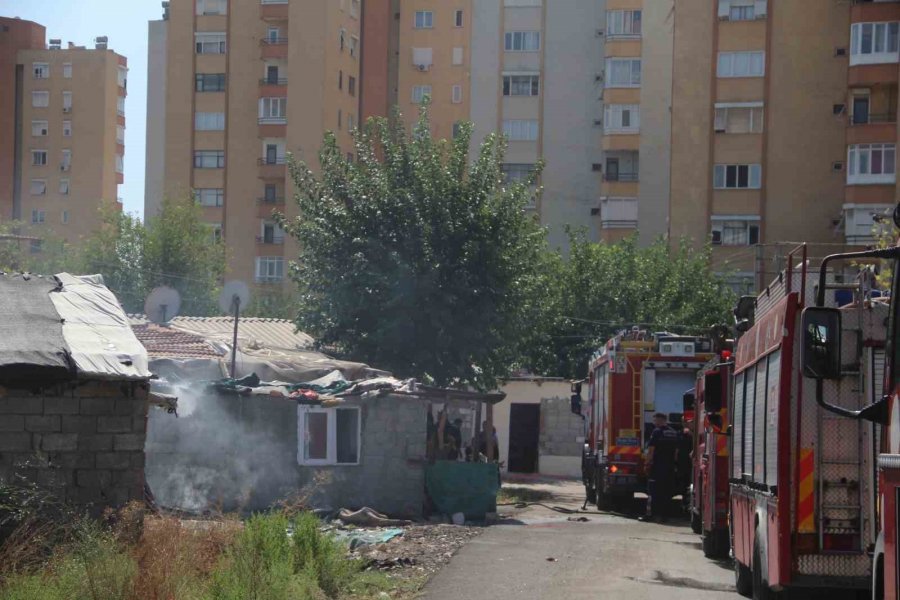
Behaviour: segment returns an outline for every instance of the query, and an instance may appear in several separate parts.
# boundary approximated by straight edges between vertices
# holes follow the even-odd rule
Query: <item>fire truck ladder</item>
[[[647,441],[643,439],[643,415],[644,411],[642,393],[642,389],[643,369],[634,369],[632,372],[633,380],[632,384],[633,402],[633,424],[638,438],[643,443]]]
[[[864,476],[863,457],[864,450],[863,422],[832,414],[818,407],[817,414],[817,436],[816,469],[818,476],[818,527],[819,547],[824,549],[824,535],[829,534],[855,535],[862,545],[864,526],[864,513],[862,503]],[[854,300],[859,308],[856,312],[858,323],[856,329],[843,331],[843,335],[854,335],[856,339],[851,363],[842,367],[843,378],[840,385],[835,385],[832,389],[841,391],[844,397],[831,399],[841,405],[857,409],[865,389],[865,370],[862,363],[863,337],[863,294],[860,284],[828,284],[827,289],[854,290]],[[856,400],[848,403],[848,397]]]

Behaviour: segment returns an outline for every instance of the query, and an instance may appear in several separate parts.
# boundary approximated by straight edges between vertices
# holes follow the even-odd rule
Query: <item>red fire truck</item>
[[[755,299],[743,299],[736,310],[740,335],[736,345],[732,397],[728,413],[731,422],[730,469],[730,518],[737,590],[755,598],[770,598],[774,592],[795,588],[868,589],[871,569],[869,553],[876,541],[873,451],[876,438],[874,428],[822,409],[823,398],[838,402],[848,413],[865,405],[879,394],[878,369],[885,334],[886,304],[866,301],[860,284],[837,283],[823,271],[821,282],[807,276],[805,245],[788,255],[787,270]],[[801,323],[801,312],[814,298],[833,305],[849,291],[850,305],[826,310],[830,319],[837,315],[837,328],[826,330],[832,379],[812,379],[813,367],[800,368],[801,350],[809,339],[807,322]],[[809,318],[827,314],[812,312]]]
[[[684,393],[694,386],[697,371],[712,358],[711,339],[662,333],[652,334],[637,327],[611,338],[591,360],[589,370],[588,436],[582,462],[582,473],[588,501],[595,502],[601,510],[627,507],[636,492],[647,492],[643,461],[643,449],[652,429],[652,416],[657,412],[682,415]]]
[[[702,535],[702,546],[704,555],[710,558],[727,557],[730,547],[730,537],[728,523],[729,489],[729,462],[727,424],[727,405],[733,369],[732,353],[730,349],[725,349],[699,372],[693,397],[686,401],[686,415],[689,404],[695,416],[690,426],[694,433],[691,501],[689,506],[691,525],[694,532]]]

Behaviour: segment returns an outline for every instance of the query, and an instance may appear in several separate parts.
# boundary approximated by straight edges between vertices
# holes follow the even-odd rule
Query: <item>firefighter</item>
[[[655,413],[654,418],[654,429],[650,436],[647,446],[647,455],[645,463],[648,477],[648,482],[646,514],[641,520],[647,521],[655,519],[665,520],[664,509],[667,501],[671,499],[676,477],[676,457],[679,444],[679,433],[668,425],[668,416],[663,413]]]

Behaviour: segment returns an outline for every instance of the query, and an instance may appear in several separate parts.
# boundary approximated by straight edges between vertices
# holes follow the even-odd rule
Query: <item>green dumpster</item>
[[[450,461],[438,461],[426,468],[426,489],[438,513],[450,515],[457,513],[464,513],[468,519],[483,519],[487,513],[496,512],[496,498],[500,485],[499,468],[496,463],[474,463]]]

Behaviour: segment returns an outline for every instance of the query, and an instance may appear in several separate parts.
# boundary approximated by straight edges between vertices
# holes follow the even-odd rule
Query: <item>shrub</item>
[[[346,559],[347,549],[342,543],[320,531],[320,522],[316,516],[307,512],[298,515],[294,523],[294,532],[292,537],[296,571],[308,574],[328,597],[335,597],[350,584],[359,569],[358,562]]]

